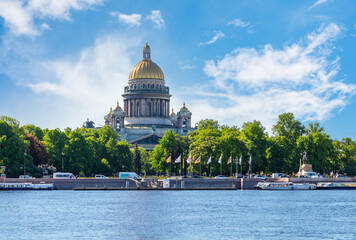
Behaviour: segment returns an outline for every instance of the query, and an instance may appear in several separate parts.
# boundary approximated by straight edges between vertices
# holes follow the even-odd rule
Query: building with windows
[[[123,102],[123,108],[117,103],[114,109],[111,108],[108,114],[104,117],[105,121],[105,125],[111,126],[114,130],[118,132],[121,138],[132,144],[136,143],[140,146],[148,150],[152,150],[167,130],[171,129],[172,131],[181,135],[185,135],[194,130],[191,126],[191,118],[192,114],[185,105],[176,113],[170,110],[170,99],[171,97],[168,86],[166,86],[163,72],[159,66],[151,60],[151,50],[147,42],[143,49],[143,59],[133,67],[129,75],[128,85],[124,87]]]

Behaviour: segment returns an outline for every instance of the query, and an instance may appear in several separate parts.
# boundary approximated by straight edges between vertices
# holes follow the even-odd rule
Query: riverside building
[[[170,99],[171,97],[168,85],[166,86],[163,72],[159,66],[151,60],[151,50],[147,42],[143,49],[143,59],[133,67],[129,75],[128,85],[124,87],[123,102],[123,108],[118,103],[114,109],[111,108],[108,114],[104,117],[106,125],[110,126],[119,134],[121,138],[132,144],[136,143],[147,150],[152,150],[158,144],[164,133],[170,129],[174,132],[180,135],[185,135],[194,130],[191,126],[191,118],[192,114],[184,104],[176,114],[172,109],[170,113]]]

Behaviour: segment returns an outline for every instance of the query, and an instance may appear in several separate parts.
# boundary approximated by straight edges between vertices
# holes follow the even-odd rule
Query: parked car
[[[318,174],[315,172],[305,172],[304,175],[309,178],[318,178]]]
[[[95,177],[95,179],[106,179],[109,178],[104,175],[96,174]]]
[[[53,173],[53,179],[76,179],[76,178],[72,173],[66,172],[55,172],[57,173]]]
[[[203,178],[199,175],[193,175],[192,178]]]
[[[229,178],[223,175],[219,175],[214,178],[219,179],[227,179]]]
[[[272,176],[272,178],[283,178],[288,177],[286,174],[282,173],[273,173]]]
[[[19,178],[22,179],[32,179],[33,177],[29,175],[20,175]]]
[[[338,174],[333,177],[335,178],[345,178],[348,177],[342,174]]]
[[[327,178],[327,176],[320,174],[319,173],[318,178]]]
[[[261,180],[266,180],[269,178],[267,176],[261,175],[255,175],[254,178],[263,179]]]

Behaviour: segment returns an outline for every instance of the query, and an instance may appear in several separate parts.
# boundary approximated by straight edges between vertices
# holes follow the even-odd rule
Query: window
[[[145,83],[144,85],[143,83],[143,90],[146,86]]]

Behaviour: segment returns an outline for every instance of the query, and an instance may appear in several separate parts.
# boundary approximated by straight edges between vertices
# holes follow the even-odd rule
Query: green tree
[[[224,127],[221,131],[221,136],[217,139],[217,143],[219,150],[219,152],[221,152],[223,156],[223,162],[226,163],[231,156],[232,160],[231,164],[223,164],[223,174],[228,176],[232,173],[236,173],[236,164],[235,159],[247,153],[247,150],[244,144],[240,139],[240,131],[236,128],[230,128]]]
[[[219,129],[219,126],[218,121],[216,121],[212,119],[205,119],[200,121],[199,120],[198,126],[198,130],[202,130],[210,128]]]
[[[49,155],[49,162],[48,160],[49,165],[54,166],[57,170],[62,171],[62,160],[64,164],[64,167],[66,167],[65,156],[65,146],[67,142],[67,137],[65,133],[60,131],[61,130],[57,128],[52,130],[48,130],[43,138]]]
[[[308,161],[312,165],[315,172],[324,173],[329,173],[331,169],[332,165],[332,159],[335,154],[335,149],[333,143],[328,134],[323,133],[319,131],[314,132],[312,131],[308,131],[308,134],[304,136],[300,136],[297,141],[297,146],[300,151],[307,151]]]
[[[47,151],[46,146],[44,143],[37,139],[37,137],[31,134],[28,134],[27,136],[27,140],[28,140],[30,144],[29,149],[29,154],[32,156],[34,165],[37,166],[43,164],[47,164],[49,156]]]
[[[36,126],[32,124],[27,124],[29,125],[25,125],[21,127],[21,130],[26,134],[32,134],[32,135],[37,137],[38,140],[43,141],[44,133],[42,129],[41,128]]]
[[[338,172],[345,173],[351,176],[356,175],[356,143],[350,138],[343,138],[341,142],[337,141],[334,142],[334,146],[336,150],[337,156],[337,160],[335,164],[334,169]]]
[[[157,172],[157,174],[163,173],[164,174],[169,172],[169,165],[166,161],[169,155],[168,154],[162,147],[161,145],[156,145],[153,150],[150,154],[150,161],[152,165],[152,169]]]
[[[139,152],[137,144],[136,142],[133,150],[133,159],[135,170],[136,173],[140,175],[141,173],[141,159],[140,150]]]
[[[252,172],[258,172],[262,171],[265,172],[269,172],[268,165],[267,156],[266,158],[266,153],[268,146],[268,142],[267,140],[268,136],[265,129],[259,121],[250,122],[244,123],[241,132],[240,136],[240,140],[244,143],[252,159]],[[245,166],[248,167],[247,162],[250,156],[245,156]]]
[[[65,165],[65,169],[71,172],[76,175],[80,174],[81,175],[89,176],[91,173],[91,169],[93,169],[93,155],[90,147],[80,130],[76,129],[68,134],[68,140],[65,147],[65,160],[67,165]]]
[[[310,123],[308,124],[308,128],[306,129],[306,133],[309,134],[311,134],[319,132],[324,132],[325,129],[323,129],[325,128],[321,126],[320,123],[316,122],[317,123]]]
[[[283,163],[282,170],[288,173],[297,172],[299,168],[300,152],[302,150],[297,148],[297,139],[304,134],[305,128],[302,123],[296,120],[293,113],[285,113],[278,116],[278,120],[276,124],[272,129],[275,136],[275,143],[281,144],[283,147],[283,152],[280,154],[283,158]]]
[[[0,120],[0,165],[6,166],[6,173],[8,177],[18,177],[23,171],[23,165],[25,158],[24,154],[26,149],[28,149],[23,139],[17,135],[14,131],[13,127],[6,122],[7,121]]]
[[[219,143],[219,139],[221,135],[221,131],[219,129],[211,127],[203,128],[199,129],[195,132],[189,135],[191,141],[190,148],[190,154],[192,157],[192,162],[190,166],[190,171],[199,172],[200,164],[195,164],[194,162],[198,157],[202,157],[201,158],[202,173],[217,175],[220,174],[220,164],[214,159],[218,159],[222,152]],[[211,162],[211,169],[209,169],[210,165],[206,164],[210,156],[215,160]]]

